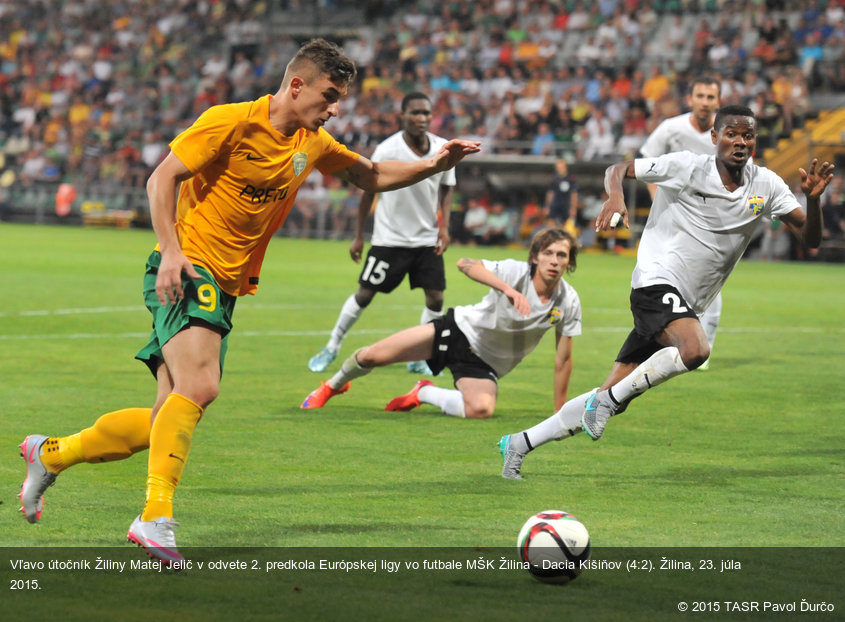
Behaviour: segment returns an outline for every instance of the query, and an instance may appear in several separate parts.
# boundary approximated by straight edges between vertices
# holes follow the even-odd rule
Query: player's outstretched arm
[[[440,151],[434,158],[436,169],[440,172],[448,170],[455,166],[466,156],[480,151],[481,142],[453,139],[443,145]]]
[[[814,159],[810,164],[809,171],[799,167],[799,172],[801,176],[801,187],[807,199],[807,210],[806,214],[800,209],[796,209],[782,217],[783,221],[790,225],[802,243],[808,248],[817,248],[821,242],[823,222],[820,197],[833,178],[834,165],[826,161],[819,165],[818,160]]]
[[[513,305],[516,311],[525,318],[530,313],[530,305],[524,295],[523,295],[486,268],[480,260],[467,258],[461,258],[457,263],[458,269],[470,278],[475,281],[488,286],[501,292],[506,296]]]
[[[333,174],[369,192],[381,192],[394,190],[412,185],[435,174],[452,168],[465,157],[480,150],[480,143],[476,141],[452,140],[445,144],[439,153],[432,158],[411,162],[392,160],[374,162],[362,156],[351,166]]]

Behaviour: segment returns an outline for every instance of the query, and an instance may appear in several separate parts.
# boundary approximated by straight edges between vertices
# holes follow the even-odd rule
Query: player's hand
[[[798,168],[801,178],[801,188],[807,198],[818,198],[823,192],[833,178],[834,165],[826,161],[819,166],[818,159],[813,159],[808,171],[802,168]]]
[[[467,155],[479,152],[481,143],[478,141],[472,141],[453,139],[443,145],[440,151],[434,158],[435,168],[439,171],[443,171],[451,169]]]
[[[349,250],[350,255],[351,259],[357,263],[361,263],[363,244],[363,239],[359,237],[356,237],[351,244]]]
[[[163,253],[157,275],[155,289],[158,300],[162,305],[175,304],[184,298],[184,293],[182,285],[182,275],[183,271],[191,278],[197,279],[201,278],[195,268],[183,253],[179,250],[168,253]]]
[[[612,195],[604,204],[600,213],[596,220],[596,224],[595,228],[596,232],[605,231],[618,226],[620,222],[626,229],[629,228],[628,213],[624,203],[624,197],[621,195]]]
[[[438,239],[435,245],[435,254],[439,255],[443,254],[450,244],[451,240],[448,229],[444,228],[439,228]]]
[[[530,311],[530,304],[525,297],[525,296],[513,289],[509,289],[508,291],[503,292],[512,304],[517,313],[523,317],[527,317]]]

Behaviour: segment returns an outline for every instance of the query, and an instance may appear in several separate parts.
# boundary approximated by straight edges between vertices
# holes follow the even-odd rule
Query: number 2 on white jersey
[[[672,313],[684,313],[688,311],[688,308],[682,305],[679,296],[670,292],[663,295],[662,302],[665,304],[672,304]]]
[[[380,259],[376,264],[376,258],[370,255],[367,259],[367,263],[361,279],[375,285],[380,285],[385,279],[390,265],[386,262]]]

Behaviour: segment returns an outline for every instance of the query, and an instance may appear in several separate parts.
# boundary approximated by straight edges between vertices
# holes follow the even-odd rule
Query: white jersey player
[[[715,78],[708,76],[699,76],[692,81],[687,101],[690,112],[669,118],[660,123],[650,135],[640,149],[640,154],[644,157],[654,157],[673,152],[688,151],[699,154],[715,155],[715,148],[711,136],[711,130],[720,98],[720,83]],[[722,309],[722,296],[719,292],[709,306],[701,312],[700,319],[711,350],[714,346]],[[654,184],[647,183],[650,195],[653,200],[657,188]],[[702,370],[709,368],[710,358],[698,368]]]
[[[408,360],[425,359],[435,374],[448,367],[453,374],[456,389],[439,388],[426,379],[418,382],[411,391],[390,401],[384,410],[407,411],[426,403],[440,407],[445,414],[459,417],[484,418],[491,417],[495,409],[499,379],[509,372],[534,350],[546,331],[554,329],[556,351],[554,381],[555,408],[565,403],[572,366],[572,338],[581,333],[581,308],[578,293],[561,277],[576,268],[577,246],[574,237],[563,229],[550,228],[539,231],[532,240],[528,261],[505,260],[499,261],[460,259],[457,267],[470,278],[492,288],[478,304],[450,309],[444,316],[426,324],[407,329],[357,351],[344,362],[340,371],[308,396],[302,404],[302,408],[320,408],[332,397],[348,390],[351,380],[367,374],[375,367]]]
[[[801,242],[812,249],[820,244],[822,232],[820,197],[833,178],[833,165],[813,160],[808,170],[799,169],[802,190],[807,200],[806,213],[783,180],[773,172],[750,163],[757,139],[757,122],[751,110],[743,106],[727,106],[717,112],[711,136],[717,150],[714,157],[683,152],[619,163],[607,169],[604,185],[609,197],[597,219],[598,230],[607,230],[613,217],[619,214],[628,225],[622,185],[624,178],[634,178],[659,185],[639,247],[630,300],[635,326],[621,348],[610,374],[600,388],[570,400],[553,416],[524,432],[503,436],[499,444],[504,462],[502,477],[519,478],[524,455],[544,443],[574,435],[582,429],[594,440],[600,438],[610,417],[622,413],[633,398],[671,378],[700,366],[711,353],[697,314],[717,294],[744,252],[761,217],[777,218],[791,226]]]
[[[367,217],[376,203],[372,241],[359,278],[359,288],[343,305],[326,346],[309,360],[309,370],[323,373],[334,360],[346,335],[378,292],[388,293],[394,290],[408,274],[410,288],[424,288],[425,304],[421,316],[422,324],[442,315],[443,295],[446,286],[443,253],[449,245],[449,217],[456,178],[454,168],[434,175],[411,186],[379,194],[377,204],[375,193],[364,192],[360,201],[355,238],[350,246],[350,256],[356,262],[361,262],[364,225]],[[412,161],[432,158],[447,141],[427,131],[432,117],[431,102],[425,94],[414,91],[402,99],[400,116],[403,129],[384,140],[376,148],[371,158],[373,162],[389,160]],[[408,367],[413,373],[431,373],[423,361],[411,361]]]
[[[640,149],[640,154],[645,157],[654,157],[668,153],[680,151],[689,151],[702,154],[714,154],[715,150],[710,133],[712,126],[712,120],[718,105],[718,86],[714,86],[715,96],[709,123],[703,123],[704,129],[699,130],[698,116],[690,112],[666,119],[659,124],[642,145]],[[707,89],[701,88],[702,94],[706,93]]]

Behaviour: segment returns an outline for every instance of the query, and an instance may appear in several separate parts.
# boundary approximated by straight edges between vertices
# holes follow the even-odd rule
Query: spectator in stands
[[[531,151],[532,155],[554,155],[554,149],[556,138],[552,132],[549,124],[544,122],[539,124],[539,129],[535,137],[533,138]]]
[[[593,106],[589,118],[584,125],[582,132],[581,151],[580,157],[585,160],[591,160],[611,156],[614,152],[616,142],[614,136],[611,122],[607,117],[604,109],[600,106]]]
[[[147,132],[144,137],[144,143],[141,149],[141,160],[146,167],[151,170],[156,167],[166,154],[168,150],[167,145],[163,139],[160,131],[154,129]]]
[[[666,96],[670,91],[670,84],[668,78],[661,72],[659,67],[655,65],[651,67],[649,76],[645,81],[642,87],[642,94],[650,110],[653,110],[657,102]]]
[[[486,114],[464,127],[461,119],[442,119],[464,135],[479,135],[482,122],[490,136],[503,134],[497,131],[496,114],[505,91],[527,99],[522,83],[550,92],[556,108],[545,105],[535,111],[562,142],[569,142],[574,132],[560,128],[557,119],[564,107],[576,123],[584,123],[590,110],[574,88],[586,85],[598,68],[605,72],[614,91],[629,89],[625,79],[630,74],[629,109],[638,105],[644,85],[643,68],[673,61],[682,75],[693,47],[696,26],[706,19],[709,37],[721,36],[731,49],[716,69],[725,74],[774,69],[799,60],[799,46],[805,56],[814,53],[809,89],[845,89],[843,10],[838,2],[827,2],[827,10],[799,10],[788,3],[716,2],[608,1],[607,6],[584,2],[539,3],[532,12],[514,12],[511,0],[452,10],[450,4],[434,3],[445,10],[435,13],[424,3],[410,10],[382,14],[371,23],[373,34],[354,35],[345,43],[348,53],[379,75],[377,101],[392,101],[413,90],[427,89],[436,64],[446,68],[444,78],[460,84],[463,103],[471,110],[483,106]],[[44,14],[38,22],[28,18],[32,2],[7,3],[0,29],[9,45],[2,48],[4,65],[0,74],[0,140],[7,155],[23,151],[16,164],[23,166],[29,141],[56,147],[60,169],[75,179],[99,169],[99,160],[80,157],[87,131],[79,121],[88,119],[109,133],[118,150],[128,130],[176,132],[213,104],[242,99],[249,88],[242,54],[252,61],[253,91],[265,92],[297,47],[289,35],[268,34],[278,3],[214,2],[207,11],[184,11],[180,5],[164,9],[155,3],[134,3],[132,12],[109,19],[110,8],[72,0],[74,24],[67,28],[61,11]],[[372,115],[370,97],[360,97],[360,85],[352,85],[342,119],[343,133],[336,133],[348,147],[368,153],[385,134],[382,116]],[[667,70],[661,78],[666,95],[652,93],[653,81],[646,88],[651,129],[665,117],[681,112],[662,109],[687,91]],[[573,39],[582,43],[592,36],[601,52],[599,66],[569,68],[582,46],[567,47]],[[534,123],[516,129],[501,149],[515,153],[528,152],[540,124]],[[759,80],[752,91],[735,95],[723,80],[726,102],[747,103],[756,97]],[[612,117],[598,80],[589,95]],[[510,35],[515,56],[502,55],[502,44]],[[144,175],[130,175],[125,185],[142,187]],[[208,32],[224,33],[217,45],[208,45]],[[184,61],[184,49],[198,50],[192,63]],[[105,143],[86,145],[90,153],[103,152]],[[454,111],[459,101],[447,88]],[[812,43],[815,37],[821,45],[822,59]],[[790,22],[803,20],[794,35]],[[615,58],[607,46],[613,42]]]
[[[234,101],[247,101],[253,99],[253,92],[255,81],[255,69],[252,62],[246,54],[242,51],[237,51],[231,68],[228,73],[230,81],[233,87],[232,94]]]
[[[491,245],[503,245],[510,241],[511,215],[506,211],[503,202],[495,202],[492,206],[486,221],[486,229],[484,235],[484,244]]]
[[[470,199],[467,204],[467,208],[464,217],[464,228],[468,234],[471,242],[477,244],[481,244],[485,243],[486,239],[488,212],[486,208],[474,199]]]

